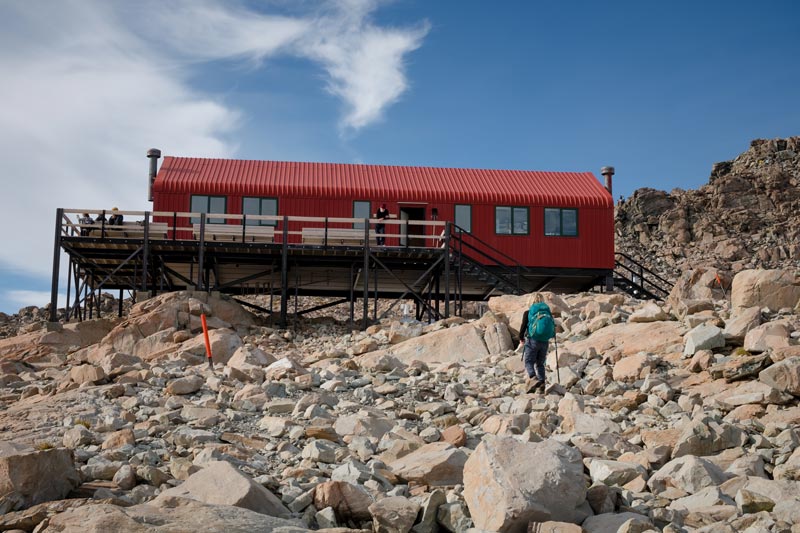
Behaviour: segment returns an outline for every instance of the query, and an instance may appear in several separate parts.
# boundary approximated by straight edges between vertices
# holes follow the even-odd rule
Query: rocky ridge
[[[669,192],[646,188],[639,189],[630,197],[617,204],[615,212],[616,250],[630,255],[667,279],[675,280],[680,274],[702,267],[710,267],[732,274],[745,269],[760,268],[797,270],[800,266],[800,136],[783,139],[753,140],[749,149],[733,160],[714,164],[708,183],[696,190],[675,189]]]
[[[800,277],[792,271],[752,270],[738,272],[726,297],[709,285],[709,271],[683,279],[664,306],[616,294],[545,295],[559,324],[558,345],[548,356],[550,387],[546,394],[527,394],[515,339],[527,297],[506,296],[490,299],[488,312],[473,321],[455,317],[431,324],[389,318],[361,333],[327,317],[301,321],[292,330],[271,327],[225,296],[203,293],[169,293],[135,304],[128,316],[51,326],[0,341],[0,428],[0,529],[44,532],[93,531],[165,531],[192,527],[230,531],[516,532],[521,531],[631,532],[656,531],[800,531],[800,405]],[[207,315],[215,369],[208,368],[199,315]]]

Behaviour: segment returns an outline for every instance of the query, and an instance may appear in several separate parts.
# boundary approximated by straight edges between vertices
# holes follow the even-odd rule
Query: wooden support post
[[[79,265],[75,263],[73,271],[73,277],[75,289],[75,298],[73,303],[70,307],[68,314],[73,316],[80,321],[80,310],[79,306],[80,302],[80,295],[82,288],[80,282]]]
[[[378,298],[378,266],[376,262],[375,265],[373,275],[374,297],[373,316],[373,320],[377,322]]]
[[[123,289],[119,289],[118,310],[118,316],[122,318],[123,312],[123,303],[124,291]]]
[[[444,283],[445,287],[444,302],[444,317],[449,319],[450,313],[450,239],[451,225],[448,221],[445,225],[445,239],[443,252],[444,254]]]
[[[284,215],[283,220],[283,231],[282,254],[281,281],[281,293],[280,326],[285,328],[287,324],[288,304],[288,221],[288,216]]]
[[[436,320],[440,319],[441,315],[440,306],[440,275],[438,271],[437,271],[435,279],[435,306]]]
[[[297,269],[295,273],[295,288],[294,311],[294,322],[295,328],[297,325],[298,311],[299,289],[300,282],[299,275],[299,269]]]
[[[58,295],[58,287],[60,271],[61,237],[62,228],[63,208],[58,208],[56,214],[54,246],[53,262],[53,266],[51,282],[51,297],[49,319],[50,322],[56,322],[58,319],[57,315]]]
[[[369,225],[368,218],[364,218],[364,231],[365,233],[363,251],[364,260],[363,269],[363,308],[362,329],[365,330],[368,325],[369,290]]]
[[[143,252],[142,261],[143,262],[142,273],[142,279],[141,290],[146,292],[148,284],[147,279],[149,271],[149,212],[144,212]]]
[[[93,313],[95,305],[95,298],[94,277],[90,271],[87,275],[87,298],[85,302],[85,307],[86,305],[89,320],[93,319]]]
[[[351,328],[354,324],[355,298],[354,276],[355,264],[351,262],[350,268],[349,291],[350,289],[349,321]]]
[[[69,321],[70,313],[70,306],[71,288],[73,269],[73,261],[70,256],[68,265],[67,286],[66,296],[65,301],[65,309],[66,313],[65,320],[67,322]]]
[[[426,308],[428,319],[428,323],[432,322],[433,315],[432,312],[432,297],[433,283],[433,279],[428,280],[428,289],[426,299]]]
[[[204,290],[204,263],[205,241],[205,234],[206,214],[201,212],[200,221],[199,246],[198,251],[198,268],[196,290],[200,291]]]

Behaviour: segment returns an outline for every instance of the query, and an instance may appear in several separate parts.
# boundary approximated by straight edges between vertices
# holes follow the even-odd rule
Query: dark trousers
[[[535,377],[540,381],[545,381],[545,365],[549,342],[547,341],[538,341],[528,338],[525,342],[523,356],[526,371],[529,377]]]
[[[377,234],[376,241],[377,245],[381,245],[381,246],[385,244],[385,237],[381,236],[385,234],[385,225],[383,224],[377,224],[375,229]]]

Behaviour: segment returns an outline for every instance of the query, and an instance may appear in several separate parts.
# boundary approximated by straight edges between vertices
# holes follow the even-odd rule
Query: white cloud
[[[408,87],[404,61],[406,55],[420,47],[430,25],[424,22],[410,28],[381,28],[372,23],[370,16],[382,3],[377,0],[341,0],[323,3],[316,12],[297,18],[256,13],[231,2],[222,4],[214,0],[180,0],[172,3],[173,9],[159,16],[150,27],[152,38],[160,40],[182,54],[196,60],[203,60],[233,57],[246,57],[256,62],[272,56],[283,54],[309,59],[321,65],[328,75],[326,86],[329,92],[342,99],[345,105],[342,127],[357,130],[380,119],[385,108],[395,102]]]
[[[408,87],[404,69],[404,56],[422,45],[422,40],[429,30],[429,24],[423,23],[409,29],[388,29],[375,26],[368,17],[378,4],[371,0],[347,0],[339,3],[338,9],[315,20],[314,30],[306,35],[297,45],[299,53],[321,63],[329,75],[328,90],[346,103],[347,111],[342,122],[345,127],[357,130],[379,119],[387,106],[395,102]]]
[[[6,221],[20,221],[17,231],[5,231],[0,252],[0,270],[6,274],[49,275],[52,258],[52,235],[56,207],[146,209],[147,148],[154,146],[179,155],[229,157],[236,155],[235,133],[245,110],[236,110],[219,98],[193,90],[190,75],[197,64],[215,60],[239,60],[251,68],[270,67],[262,62],[278,55],[302,58],[322,66],[328,77],[320,85],[344,101],[343,127],[354,131],[375,121],[409,87],[404,71],[404,57],[419,46],[428,30],[426,23],[410,29],[380,28],[369,17],[380,6],[375,0],[342,0],[319,4],[298,3],[306,13],[271,15],[247,7],[244,3],[218,0],[114,2],[99,0],[0,2],[0,103],[0,156],[4,194],[0,196],[0,209]]]

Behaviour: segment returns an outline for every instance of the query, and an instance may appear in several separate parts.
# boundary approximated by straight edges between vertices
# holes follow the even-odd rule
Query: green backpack
[[[546,342],[555,336],[555,324],[550,310],[545,302],[534,303],[529,309],[528,320],[528,337],[539,342]]]

